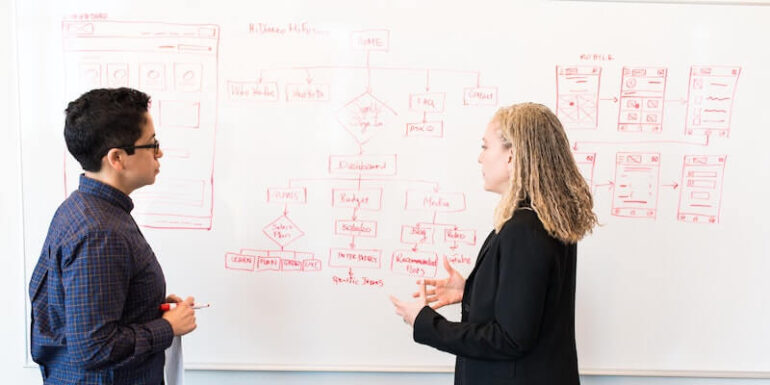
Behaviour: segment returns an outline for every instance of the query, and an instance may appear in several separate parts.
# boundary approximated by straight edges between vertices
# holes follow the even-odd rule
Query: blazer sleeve
[[[471,358],[495,360],[515,359],[524,355],[535,346],[538,338],[544,310],[552,261],[546,251],[548,247],[545,238],[536,232],[532,227],[525,224],[516,223],[501,232],[498,286],[494,304],[494,318],[486,322],[451,322],[427,306],[422,309],[415,320],[413,340],[456,355]]]

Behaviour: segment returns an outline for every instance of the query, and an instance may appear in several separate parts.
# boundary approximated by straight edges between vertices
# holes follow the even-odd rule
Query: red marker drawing
[[[160,305],[160,310],[163,311],[168,311],[173,309],[177,307],[178,303],[165,303]],[[207,308],[211,306],[211,305],[207,303],[208,304],[204,304],[194,305],[190,307],[193,309],[198,309]]]

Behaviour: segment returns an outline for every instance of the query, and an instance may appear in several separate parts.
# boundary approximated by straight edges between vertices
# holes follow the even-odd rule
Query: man
[[[32,305],[31,351],[33,360],[39,364],[45,384],[159,384],[163,383],[164,350],[170,346],[174,336],[187,334],[196,328],[192,296],[183,301],[175,295],[166,296],[164,275],[156,258],[130,214],[134,204],[128,195],[136,189],[154,183],[163,153],[155,136],[155,128],[148,110],[149,96],[136,89],[92,89],[67,106],[64,132],[67,148],[84,169],[79,186],[60,206],[53,217],[41,254],[30,281],[29,292]],[[164,314],[158,309],[162,302],[177,302],[178,306]]]

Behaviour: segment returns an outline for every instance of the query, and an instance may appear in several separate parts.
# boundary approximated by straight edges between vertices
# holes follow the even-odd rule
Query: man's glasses
[[[134,155],[134,151],[137,149],[153,149],[155,157],[159,155],[160,147],[159,140],[155,139],[153,144],[141,145],[136,145],[124,146],[116,147],[125,150],[128,155]]]

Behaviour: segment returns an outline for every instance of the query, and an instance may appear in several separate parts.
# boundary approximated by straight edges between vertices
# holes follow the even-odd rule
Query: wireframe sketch
[[[741,67],[727,66],[692,66],[690,74],[690,79],[688,91],[688,105],[685,131],[687,135],[708,135],[729,136],[732,113],[737,83],[741,71]]]
[[[686,155],[684,159],[677,217],[679,221],[697,223],[718,223],[720,211],[725,163],[726,163],[726,155]]]
[[[64,49],[67,93],[73,98],[89,89],[101,87],[133,87],[148,93],[152,98],[150,111],[154,118],[158,138],[163,145],[164,155],[161,171],[171,177],[159,177],[155,184],[136,191],[132,196],[137,206],[133,213],[140,226],[155,228],[186,229],[211,229],[213,210],[214,148],[217,117],[219,26],[211,24],[184,24],[88,20],[84,21],[64,21],[61,25]],[[65,183],[70,191],[74,189],[80,169],[76,162],[68,158],[65,162]]]
[[[621,87],[619,103],[620,105],[618,121],[618,130],[624,132],[645,132],[658,133],[662,131],[667,73],[667,69],[659,67],[623,67],[622,72]]]
[[[602,69],[598,66],[556,66],[557,82],[557,92],[556,113],[566,129],[596,129],[598,124],[600,82]]]

